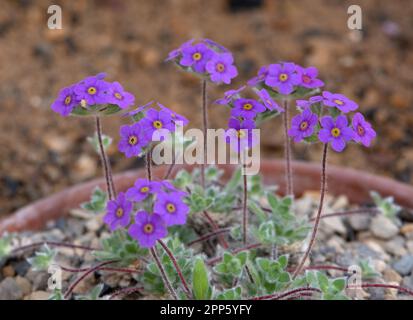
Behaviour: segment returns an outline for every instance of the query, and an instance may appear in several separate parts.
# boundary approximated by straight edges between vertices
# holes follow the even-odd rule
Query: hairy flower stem
[[[300,287],[302,288],[297,288],[289,291],[278,293],[262,296],[254,297],[249,300],[277,300],[288,297],[288,296],[295,295],[298,293],[305,292],[321,292],[321,290],[317,288],[307,287]]]
[[[68,299],[73,291],[79,283],[85,279],[88,275],[94,272],[104,266],[110,264],[117,262],[119,260],[112,260],[110,261],[106,261],[99,264],[94,267],[90,268],[74,282],[71,284],[64,295],[64,299]]]
[[[305,253],[298,266],[294,272],[292,279],[294,280],[301,271],[311,251],[315,241],[319,225],[321,219],[321,215],[323,207],[324,199],[326,191],[326,166],[327,156],[328,144],[324,144],[322,160],[321,179],[321,185],[320,198],[318,210],[314,223],[309,245]]]
[[[121,273],[128,273],[130,274],[143,272],[140,270],[126,268],[122,268],[106,267],[100,267],[100,268],[96,270],[105,271],[111,271]],[[61,269],[66,272],[74,273],[78,273],[87,271],[91,268],[71,268],[63,266],[60,266]]]
[[[248,189],[247,181],[247,177],[246,172],[244,172],[243,177],[243,244],[246,245],[247,243],[247,235],[248,215],[247,204],[248,198],[248,192],[247,187]],[[245,166],[244,169],[245,171]]]
[[[173,170],[175,166],[175,162],[173,162],[173,163],[169,165],[168,169],[164,176],[163,180],[168,180],[173,171]]]
[[[339,212],[335,212],[321,215],[321,219],[326,218],[341,216],[347,216],[359,214],[370,214],[375,215],[380,213],[380,210],[376,208],[364,208],[360,209],[357,209]],[[310,221],[311,222],[315,220],[315,218],[311,218]]]
[[[204,189],[205,189],[205,168],[207,161],[207,138],[208,120],[207,99],[207,83],[206,79],[202,79],[201,84],[202,109],[203,129],[203,138],[204,136],[203,145],[203,162],[201,165],[201,184]]]
[[[204,215],[211,225],[213,229],[213,231],[215,231],[219,230],[219,226],[218,225],[209,214],[207,211],[203,211],[203,213]],[[221,235],[220,234],[218,238],[221,245],[224,249],[227,249],[229,246],[227,242],[223,236]]]
[[[160,269],[161,276],[165,285],[172,297],[176,300],[178,300],[178,297],[171,284],[168,278],[167,279],[166,271],[165,271],[161,262],[154,247],[153,246],[150,250],[156,264],[157,264],[159,271]]]
[[[151,155],[152,149],[150,146],[146,154],[145,161],[147,173],[147,177],[148,181],[152,181],[152,159]]]
[[[141,291],[145,288],[141,287],[139,287],[133,286],[135,287],[131,287],[120,289],[116,291],[110,295],[109,300],[115,299],[114,298],[122,295],[125,296],[138,291]]]
[[[364,288],[380,288],[395,289],[408,295],[413,296],[413,290],[403,287],[396,285],[386,284],[382,284],[368,283],[366,284],[362,284],[361,287]],[[352,286],[347,287],[350,288],[352,288]]]
[[[104,146],[102,136],[102,127],[100,119],[99,115],[98,117],[97,115],[95,119],[96,121],[96,129],[98,140],[99,147],[100,151],[99,154],[100,156],[103,169],[106,182],[106,186],[109,200],[111,200],[115,198],[116,197],[116,193],[115,188],[113,181],[111,168]]]
[[[176,259],[171,251],[168,247],[162,240],[158,240],[158,242],[163,248],[169,257],[172,262],[179,277],[185,290],[185,293],[188,298],[188,299],[192,299],[191,291],[183,275],[182,271],[179,266]]]
[[[291,142],[288,134],[289,112],[289,105],[288,100],[284,100],[283,102],[284,108],[283,118],[284,128],[284,144],[285,164],[285,168],[286,190],[286,195],[290,195],[290,196],[294,195],[293,186],[293,178],[291,162]]]

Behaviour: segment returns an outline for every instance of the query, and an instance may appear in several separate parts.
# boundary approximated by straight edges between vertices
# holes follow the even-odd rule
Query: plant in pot
[[[96,135],[89,139],[100,156],[105,178],[106,192],[98,188],[93,193],[89,202],[83,204],[83,210],[104,214],[97,233],[104,233],[97,246],[50,241],[33,243],[13,248],[11,235],[7,235],[0,240],[0,258],[44,245],[29,261],[33,269],[42,270],[55,266],[57,270],[77,274],[65,287],[54,285],[50,299],[113,299],[127,296],[176,299],[216,299],[220,300],[241,299],[265,300],[298,299],[349,299],[359,290],[370,287],[391,288],[412,296],[412,290],[393,284],[363,280],[379,276],[368,261],[359,259],[353,275],[348,267],[334,264],[309,264],[322,219],[355,214],[379,214],[397,222],[398,207],[389,199],[374,193],[375,207],[324,214],[327,189],[327,155],[329,151],[342,152],[348,143],[358,143],[368,147],[377,134],[358,110],[358,104],[343,95],[320,90],[325,85],[318,77],[316,67],[305,68],[291,62],[282,62],[262,67],[256,76],[239,89],[228,91],[214,103],[230,108],[230,117],[224,138],[240,162],[230,178],[223,180],[223,171],[219,166],[207,165],[207,143],[208,117],[207,84],[229,84],[238,73],[230,50],[208,39],[198,41],[190,40],[169,54],[167,59],[186,72],[190,72],[201,79],[202,141],[183,141],[183,148],[193,148],[197,143],[202,145],[200,166],[190,170],[182,169],[174,174],[177,160],[176,153],[163,176],[154,175],[153,156],[159,144],[169,142],[176,148],[180,139],[176,132],[188,123],[187,119],[158,102],[150,102],[131,110],[136,98],[117,82],[106,82],[104,73],[89,77],[61,91],[51,109],[63,116],[93,116],[96,126]],[[276,187],[264,184],[260,175],[248,175],[246,159],[251,148],[259,146],[258,128],[266,121],[272,121],[281,115],[284,130],[286,191],[284,197],[276,194]],[[118,150],[127,157],[144,157],[146,166],[146,178],[139,178],[123,192],[118,192],[106,151],[112,140],[102,132],[101,117],[119,114],[130,120],[130,124],[121,126]],[[291,140],[308,144],[323,143],[320,171],[320,192],[318,201],[304,202],[294,196]],[[104,284],[98,284],[86,294],[75,294],[77,288],[89,275],[98,272],[130,276],[133,286],[115,285],[105,289]],[[91,253],[89,267],[73,268],[56,264],[56,251],[60,246]],[[297,214],[303,205],[308,213],[316,206],[316,216]],[[298,114],[290,120],[291,108],[297,106]]]

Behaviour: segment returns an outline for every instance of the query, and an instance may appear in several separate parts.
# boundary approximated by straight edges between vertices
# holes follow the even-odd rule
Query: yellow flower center
[[[146,186],[143,187],[139,190],[143,193],[145,193],[149,191],[149,188]]]
[[[123,99],[123,96],[119,93],[117,92],[113,95],[119,100]]]
[[[340,130],[339,128],[333,128],[331,131],[331,133],[333,137],[337,137],[340,136],[341,131]]]
[[[128,141],[130,145],[136,145],[137,141],[138,143],[138,138],[134,135],[133,135],[129,137]]]
[[[247,103],[243,105],[243,109],[246,110],[250,110],[254,107],[253,106],[251,103]]]
[[[71,96],[67,96],[64,101],[65,105],[69,105],[71,101]]]
[[[162,127],[163,126],[161,121],[157,120],[153,122],[153,126],[157,129],[161,129]]]
[[[279,76],[279,80],[283,82],[287,80],[288,79],[288,75],[284,73],[281,73]]]
[[[194,53],[192,57],[195,61],[199,61],[202,57],[202,54],[198,52]]]
[[[225,65],[222,63],[217,63],[216,66],[216,71],[220,72],[220,73],[224,71],[225,71]]]
[[[340,106],[344,104],[344,102],[338,99],[335,99],[334,102],[335,103],[338,105],[340,105]]]
[[[92,95],[96,94],[97,90],[96,88],[92,86],[93,87],[89,87],[87,91],[88,93],[88,94]]]
[[[245,137],[246,134],[244,130],[242,129],[238,130],[237,131],[237,137],[241,139]]]
[[[154,230],[154,226],[152,225],[154,224],[148,223],[144,225],[143,230],[146,234],[151,234]]]
[[[174,213],[176,210],[176,208],[174,204],[170,203],[168,203],[166,207],[167,211],[170,213]]]
[[[300,125],[300,129],[304,131],[305,130],[308,128],[308,122],[306,121],[302,121]]]
[[[116,211],[116,215],[119,219],[120,218],[122,217],[124,213],[123,209],[119,207]]]
[[[360,136],[364,136],[365,131],[363,127],[359,125],[357,128],[357,131]]]

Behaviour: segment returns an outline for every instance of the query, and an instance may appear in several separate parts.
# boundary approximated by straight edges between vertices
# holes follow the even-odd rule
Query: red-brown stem
[[[164,176],[163,180],[168,180],[173,171],[173,170],[175,166],[175,162],[172,162],[174,163],[170,164],[166,173]]]
[[[245,171],[245,167],[244,166],[243,179],[243,217],[243,241],[244,247],[247,243],[247,234],[248,216],[247,203],[248,199],[247,180],[247,176]]]
[[[385,284],[367,283],[361,285],[362,288],[383,288],[392,289],[396,289],[399,291],[407,294],[413,296],[413,290],[403,287],[397,285]],[[347,287],[350,288],[352,288],[352,286]],[[357,287],[356,285],[355,287]]]
[[[313,295],[313,293],[311,292],[307,293],[303,292],[304,293],[299,293],[295,295],[291,296],[285,300],[294,300],[299,298],[308,297],[312,297]]]
[[[152,159],[151,155],[152,149],[150,146],[147,151],[145,159],[146,159],[145,164],[146,164],[147,176],[148,181],[152,181]]]
[[[179,266],[176,259],[173,254],[168,247],[162,240],[158,240],[158,242],[163,248],[169,257],[172,262],[179,277],[185,290],[185,294],[187,295],[188,299],[192,299],[191,291],[183,275],[182,271]]]
[[[208,116],[207,95],[207,83],[206,79],[202,79],[201,82],[201,92],[202,104],[201,102],[202,108],[203,132],[203,139],[204,137],[203,144],[203,162],[201,165],[201,184],[204,189],[205,189],[205,168],[207,161],[207,138],[208,120]]]
[[[115,187],[113,181],[110,163],[106,154],[106,152],[103,144],[102,135],[102,127],[101,123],[100,118],[99,116],[96,116],[96,129],[98,140],[100,152],[99,152],[106,182],[107,191],[109,200],[113,200],[116,196],[116,192]]]
[[[283,116],[284,130],[284,144],[285,162],[285,166],[286,188],[286,195],[292,195],[294,194],[293,187],[293,178],[291,162],[291,143],[290,138],[288,134],[289,112],[289,105],[288,100],[284,100],[283,102],[284,108]]]
[[[299,288],[284,292],[261,296],[251,298],[248,300],[278,300],[298,293],[305,292],[322,292],[319,289],[310,287],[301,287],[303,288]]]
[[[303,270],[335,270],[344,272],[348,271],[348,269],[344,267],[337,266],[331,265],[316,265],[312,266],[304,267]],[[292,268],[291,268],[286,269],[290,272],[292,272],[296,270]]]
[[[43,242],[38,242],[26,245],[16,248],[11,251],[11,254],[14,254],[18,252],[27,250],[38,247],[43,245],[47,245],[55,247],[63,247],[75,249],[80,249],[90,251],[95,251],[100,249],[79,245],[74,245],[69,243],[65,243],[50,241],[45,241]]]
[[[154,247],[150,249],[150,250],[155,262],[157,265],[164,283],[166,287],[171,295],[175,300],[178,300],[178,297],[171,284],[168,278],[161,262],[158,256],[155,248]]]
[[[128,273],[132,274],[135,273],[139,273],[143,271],[139,270],[126,268],[119,268],[105,267],[101,267],[96,270],[105,271],[110,271],[122,273]],[[72,273],[78,273],[87,271],[91,268],[90,267],[84,268],[71,268],[63,266],[60,266],[60,268],[64,271]]]
[[[204,215],[211,225],[213,229],[213,231],[215,231],[219,230],[219,226],[218,225],[214,220],[208,213],[207,211],[203,211],[203,213]],[[225,249],[227,249],[229,246],[227,242],[223,236],[221,234],[218,238],[222,247]]]
[[[90,268],[74,282],[71,284],[64,295],[64,299],[65,299],[69,298],[71,294],[78,284],[83,280],[90,274],[94,272],[100,268],[105,265],[111,264],[117,262],[117,260],[111,260],[113,261],[109,261],[103,262],[91,268]]]
[[[245,251],[257,248],[263,245],[260,243],[253,243],[255,244],[251,244],[244,247],[238,248],[230,252],[233,254],[236,254],[240,252]],[[208,265],[213,265],[221,261],[224,258],[221,256],[217,257],[216,257],[209,260],[207,262]]]
[[[122,295],[128,295],[135,292],[140,291],[144,289],[143,287],[128,287],[130,288],[126,288],[120,289],[116,291],[110,295],[109,300],[111,300],[116,297]]]
[[[222,228],[206,234],[192,241],[187,243],[187,246],[191,246],[195,244],[200,242],[205,241],[211,238],[228,232],[232,229],[229,228]]]
[[[321,219],[339,216],[346,216],[360,214],[372,214],[374,215],[379,213],[380,212],[379,209],[375,208],[366,208],[362,209],[357,209],[340,212],[336,212],[325,214],[320,217]],[[310,221],[311,222],[315,221],[315,218],[311,218]]]
[[[328,144],[324,144],[322,160],[321,179],[321,188],[319,205],[317,215],[314,224],[310,240],[310,242],[306,251],[298,266],[294,272],[292,279],[294,280],[301,271],[313,247],[316,237],[319,225],[323,207],[324,199],[326,191],[326,164],[327,156]]]

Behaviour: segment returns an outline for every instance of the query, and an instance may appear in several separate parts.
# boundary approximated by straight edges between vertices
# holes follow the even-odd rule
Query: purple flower
[[[164,180],[159,183],[168,191],[170,191],[178,193],[182,195],[183,196],[187,196],[187,193],[175,187],[171,182],[167,180]]]
[[[139,106],[134,110],[131,111],[124,114],[124,116],[133,116],[139,113],[144,111],[147,107],[151,105],[154,101],[151,101],[143,105]]]
[[[231,80],[237,76],[238,72],[236,68],[233,64],[233,57],[231,53],[219,53],[221,54],[216,53],[212,58],[206,65],[206,69],[210,75],[211,81],[218,83],[222,82],[226,84],[230,84]]]
[[[182,200],[182,194],[177,192],[171,192],[169,193],[159,193],[156,200],[154,207],[154,211],[160,215],[164,220],[167,226],[177,225],[181,225],[186,223],[187,216],[189,212],[189,208]]]
[[[262,104],[257,101],[253,99],[247,99],[242,98],[234,100],[234,107],[231,111],[231,116],[236,117],[241,117],[245,119],[253,119],[256,115],[258,113],[264,112],[266,109]]]
[[[125,91],[119,82],[113,82],[111,85],[108,102],[114,104],[118,105],[121,109],[125,109],[134,104],[135,100],[135,97],[130,93]]]
[[[170,52],[169,52],[168,56],[165,60],[166,62],[169,61],[177,59],[181,54],[182,53],[182,49],[193,44],[194,39],[192,39],[182,44],[179,48],[175,49]]]
[[[277,111],[281,113],[282,112],[284,112],[284,109],[279,106],[272,98],[266,89],[260,89],[262,90],[255,89],[255,91],[256,93],[264,104],[266,108],[272,111],[276,110]]]
[[[265,79],[268,73],[268,66],[264,66],[259,69],[258,74],[256,77],[254,77],[247,81],[247,85],[251,87],[252,87],[257,85]]]
[[[105,104],[109,102],[109,96],[110,84],[102,79],[103,79],[104,74],[98,74],[100,75],[88,77],[82,81],[75,85],[74,91],[76,95],[78,100],[84,100],[89,105],[101,104]]]
[[[252,148],[257,142],[256,136],[253,134],[253,130],[255,127],[255,123],[253,120],[247,119],[243,121],[234,118],[230,118],[228,125],[229,129],[226,130],[226,142],[230,144],[234,151],[239,152],[240,154],[241,150]]]
[[[157,103],[157,104],[161,109],[162,110],[170,114],[172,120],[174,123],[181,122],[183,126],[186,126],[189,122],[189,120],[185,117],[177,113],[170,109],[158,102]]]
[[[121,138],[119,142],[118,147],[119,151],[125,154],[126,157],[138,156],[141,152],[143,147],[144,147],[150,142],[144,133],[142,127],[139,122],[132,125],[125,125],[121,126],[120,130],[120,134]]]
[[[324,99],[323,100],[324,105],[331,107],[335,107],[337,108],[344,113],[349,113],[347,112],[355,111],[358,107],[358,105],[353,101],[349,99],[345,96],[341,94],[338,94],[332,93],[328,91],[323,91],[322,95]]]
[[[212,57],[215,53],[210,49],[203,43],[199,43],[192,46],[187,46],[182,49],[182,57],[180,63],[182,66],[191,67],[198,73],[204,73],[206,64]]]
[[[125,195],[122,191],[118,196],[116,200],[108,201],[107,206],[107,212],[103,219],[104,223],[108,225],[112,231],[116,229],[121,226],[121,227],[125,227],[129,224],[130,220],[130,215],[132,208],[132,203],[125,199]]]
[[[306,108],[302,113],[293,117],[291,123],[291,127],[288,132],[289,136],[294,137],[294,142],[300,142],[305,138],[310,136],[313,134],[314,128],[318,121],[318,118],[316,114],[312,113],[310,108]]]
[[[309,108],[314,104],[323,101],[323,97],[318,95],[318,96],[309,97],[311,98],[308,100],[296,100],[296,104],[297,104],[299,110],[303,110]]]
[[[68,87],[64,88],[59,92],[58,98],[52,103],[51,108],[54,112],[59,113],[63,116],[68,116],[79,102],[76,97],[73,90],[73,86]]]
[[[326,143],[331,142],[332,149],[338,152],[343,151],[346,145],[346,142],[352,140],[354,133],[352,129],[348,126],[348,122],[347,117],[343,115],[339,115],[335,120],[330,116],[324,116],[321,120],[321,124],[323,128],[319,132],[318,136],[321,142]]]
[[[145,211],[139,211],[135,217],[135,223],[129,227],[129,232],[130,236],[138,241],[140,246],[147,248],[153,247],[156,243],[156,241],[163,238],[167,235],[167,231],[165,222],[160,215],[155,213],[151,214]]]
[[[272,87],[276,87],[280,94],[288,95],[294,91],[294,86],[300,83],[300,81],[296,73],[295,74],[296,68],[296,64],[288,62],[281,64],[271,64],[268,68],[268,73],[265,79],[265,85]]]
[[[143,200],[149,196],[147,195],[153,194],[159,191],[161,186],[159,182],[154,181],[150,181],[147,179],[142,179],[142,178],[136,180],[133,187],[129,188],[126,193],[126,197],[131,200],[137,202],[139,202]]]
[[[246,88],[246,86],[243,86],[238,89],[233,90],[229,90],[224,93],[224,98],[219,99],[215,101],[215,104],[223,105],[227,105],[231,102],[234,97],[239,95],[240,92]]]
[[[318,79],[317,78],[318,72],[317,68],[313,67],[304,68],[300,66],[297,65],[296,68],[297,74],[300,82],[300,86],[307,88],[316,88],[324,86],[324,82]]]
[[[224,52],[229,52],[229,50],[220,44],[212,40],[206,38],[202,40],[202,41],[210,47],[211,47],[219,51]]]
[[[370,145],[372,140],[376,137],[376,133],[369,122],[365,121],[364,116],[360,113],[356,113],[353,117],[352,121],[352,125],[354,132],[353,140],[359,143],[362,143],[364,146],[369,147]]]
[[[172,120],[171,114],[164,110],[159,111],[152,108],[146,111],[146,115],[140,122],[142,126],[142,129],[145,134],[148,140],[152,140],[153,133],[158,130],[162,130],[163,129],[168,130],[172,133],[175,129],[175,126]]]

